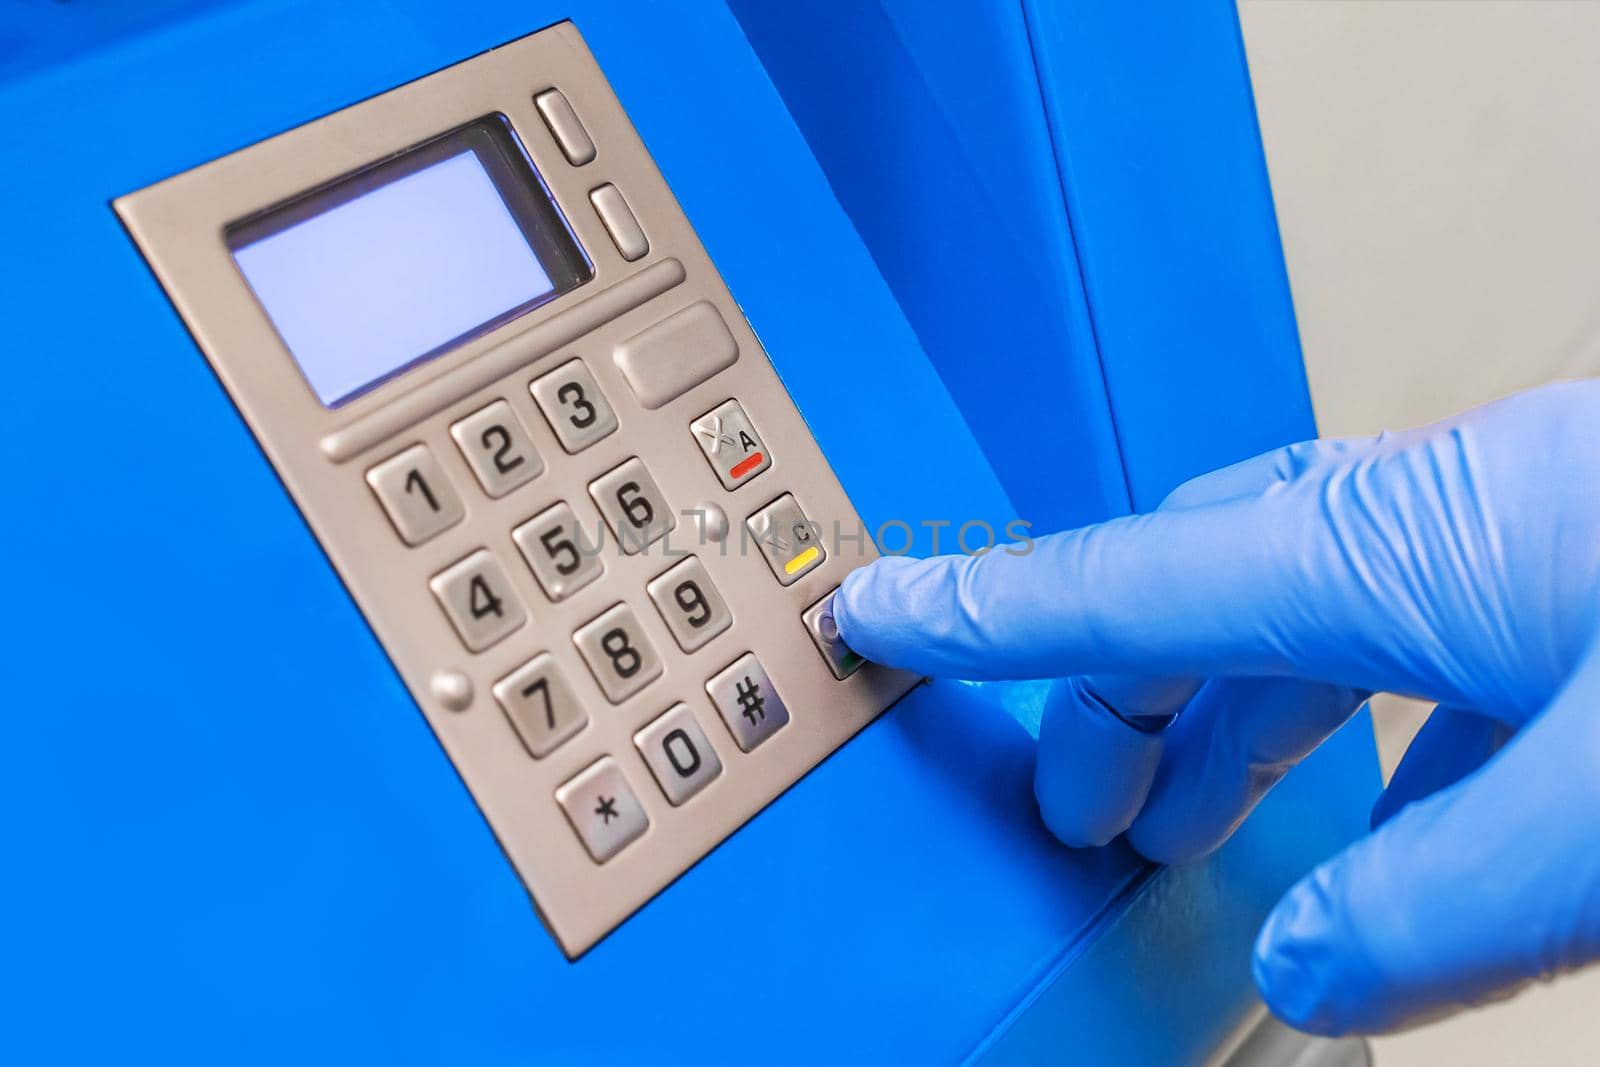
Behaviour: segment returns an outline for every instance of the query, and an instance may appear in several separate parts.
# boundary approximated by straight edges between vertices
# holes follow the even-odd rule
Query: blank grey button
[[[648,583],[647,592],[682,650],[687,653],[696,651],[733,624],[731,612],[711,581],[704,566],[698,558],[690,556]]]
[[[534,758],[542,758],[584,728],[588,717],[549,653],[542,653],[493,686],[493,693],[525,747]]]
[[[648,817],[616,761],[608,756],[597,761],[557,790],[556,799],[591,857],[598,863],[606,862],[645,832],[649,824]]]
[[[841,640],[832,612],[832,604],[836,589],[806,610],[802,616],[804,626],[835,677],[841,680],[858,670],[864,660]]]
[[[633,212],[620,192],[614,185],[606,184],[591,191],[590,198],[595,211],[609,233],[623,259],[631,262],[644,256],[649,250],[648,241]]]
[[[789,722],[789,712],[753,653],[747,653],[706,683],[706,691],[742,752],[750,752]]]
[[[637,457],[629,459],[590,484],[589,492],[625,554],[638,553],[676,527],[676,517],[669,507],[661,491],[641,461]]]
[[[571,508],[566,502],[559,502],[512,531],[512,537],[548,598],[556,603],[565,599],[600,576],[604,569],[597,537],[598,531],[584,531]]]
[[[573,636],[573,640],[608,700],[617,705],[639,691],[664,672],[661,661],[630,607],[619,603],[579,629]]]
[[[480,549],[429,580],[430,587],[469,651],[479,652],[493,645],[521,626],[526,621],[526,611],[501,567],[487,549]]]
[[[700,791],[720,774],[722,767],[719,759],[689,708],[679,703],[636,734],[633,741],[668,800],[674,806],[680,805]]]
[[[808,520],[792,494],[785,494],[747,519],[746,526],[776,578],[784,586],[789,586],[821,564],[827,556],[815,525]]]
[[[450,429],[451,435],[487,494],[497,498],[531,480],[543,471],[544,465],[521,423],[506,400],[498,400],[453,424]]]
[[[570,163],[575,166],[581,166],[593,160],[596,155],[595,145],[567,99],[559,90],[550,89],[538,94],[535,98],[536,107],[549,130]]]
[[[721,315],[710,303],[702,301],[689,306],[615,346],[613,359],[642,405],[655,410],[733,364],[738,356],[737,344]]]
[[[563,448],[570,454],[575,454],[604,438],[617,429],[619,420],[590,372],[581,360],[573,359],[531,383],[530,391]]]
[[[432,538],[462,520],[465,515],[464,505],[433,455],[425,445],[417,444],[367,471],[366,479],[400,537],[408,545],[418,545]]]

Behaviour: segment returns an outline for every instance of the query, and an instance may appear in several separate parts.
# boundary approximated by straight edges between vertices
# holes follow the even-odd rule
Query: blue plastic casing
[[[1291,778],[1218,858],[1188,870],[1153,872],[1122,846],[1075,854],[1053,843],[1033,812],[1029,731],[962,686],[922,688],[814,772],[575,965],[563,960],[377,643],[110,208],[111,199],[565,18],[577,23],[863,515],[873,526],[890,519],[1086,519],[1128,506],[1114,474],[1167,454],[1171,468],[1237,450],[1236,418],[1134,449],[1122,428],[1125,389],[1156,407],[1172,384],[1113,359],[1104,324],[1096,348],[1029,343],[988,364],[1081,415],[1082,461],[1048,436],[1063,501],[1053,513],[972,407],[946,356],[932,361],[880,270],[895,274],[835,168],[831,187],[742,31],[723,3],[511,2],[158,0],[133,7],[34,3],[8,11],[0,73],[8,228],[0,256],[9,357],[0,415],[6,498],[8,733],[0,800],[8,814],[0,1058],[10,1062],[376,1060],[426,1062],[946,1061],[1046,1048],[1083,1062],[1192,1060],[1211,1048],[1249,1003],[1245,945],[1264,910],[1294,875],[1361,830],[1371,750],[1348,733]],[[1074,275],[1079,211],[1038,268]],[[1240,281],[1285,309],[1280,268],[1270,264]],[[1075,328],[1102,306],[1091,256]],[[1116,201],[1088,199],[1086,225],[1125,219]],[[1033,61],[1019,50],[993,66],[1018,77]],[[1007,314],[999,327],[1036,340],[1026,316]],[[1054,165],[1034,151],[1021,172]],[[930,351],[941,333],[918,320]]]

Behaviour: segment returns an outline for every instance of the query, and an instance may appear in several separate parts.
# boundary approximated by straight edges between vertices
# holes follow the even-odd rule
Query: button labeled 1
[[[634,737],[635,744],[670,803],[677,807],[698,793],[721,773],[722,764],[687,706],[679,703],[641,730]]]
[[[545,756],[583,729],[589,719],[549,653],[542,653],[493,686],[493,693],[530,755],[537,759]]]
[[[730,399],[691,423],[691,430],[697,442],[725,489],[731,490],[771,467],[771,456],[738,401]]]
[[[616,761],[608,756],[597,761],[556,791],[556,799],[588,852],[597,863],[604,863],[645,832],[649,824],[648,817]]]
[[[464,505],[435,458],[425,445],[418,443],[366,472],[366,479],[402,540],[412,546],[422,544],[460,521],[465,515]]]
[[[706,691],[742,752],[750,752],[789,722],[789,712],[754,653],[747,653],[706,683]]]
[[[649,582],[647,592],[682,650],[686,653],[696,651],[732,625],[732,615],[725,602],[712,584],[704,567],[698,558],[691,556]]]
[[[817,529],[805,516],[792,494],[785,494],[747,519],[747,527],[779,583],[787,587],[821,564],[826,558]]]
[[[614,432],[618,426],[617,416],[582,360],[573,359],[531,383],[530,391],[564,450],[571,454],[576,454]]]

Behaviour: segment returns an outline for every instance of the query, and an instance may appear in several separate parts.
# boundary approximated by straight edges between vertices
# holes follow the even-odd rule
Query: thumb
[[[1585,664],[1545,711],[1484,767],[1444,790],[1405,807],[1382,828],[1317,869],[1288,893],[1268,918],[1257,940],[1252,968],[1261,994],[1275,1014],[1297,1028],[1328,1035],[1391,1029],[1481,1002],[1524,982],[1600,957],[1600,819],[1600,713],[1600,658],[1592,650]]]

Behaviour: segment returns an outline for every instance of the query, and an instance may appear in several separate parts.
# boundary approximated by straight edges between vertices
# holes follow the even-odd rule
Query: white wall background
[[[1587,0],[1237,0],[1319,426],[1326,435],[1353,435],[1409,426],[1554,378],[1600,374],[1600,3]],[[1556,1066],[1600,1063],[1600,968],[1498,1005],[1375,1043],[1378,1067],[1531,1063]],[[1377,709],[1380,750],[1388,770],[1427,709],[1395,699]]]

